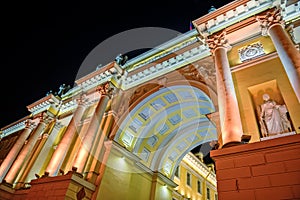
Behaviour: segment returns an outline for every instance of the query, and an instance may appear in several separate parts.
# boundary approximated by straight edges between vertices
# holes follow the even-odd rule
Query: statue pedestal
[[[265,137],[263,137],[259,140],[263,141],[272,139],[286,136],[291,135],[297,134],[296,133],[294,130],[293,132],[289,132],[280,134],[276,134]]]
[[[215,162],[217,183],[218,197],[223,200],[242,199],[300,199],[300,153],[300,134],[295,134],[263,141],[239,145],[221,149],[213,150],[209,153]]]

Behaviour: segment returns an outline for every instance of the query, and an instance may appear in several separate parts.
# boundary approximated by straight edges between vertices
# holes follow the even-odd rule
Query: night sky
[[[211,6],[218,8],[230,2],[229,0],[213,0],[209,1],[199,0],[163,0],[139,1],[139,5],[128,1],[104,1],[91,2],[89,1],[69,2],[53,1],[32,2],[26,1],[22,2],[10,1],[1,6],[1,82],[0,127],[3,127],[30,114],[26,106],[44,97],[49,90],[58,91],[59,86],[64,83],[73,86],[79,68],[85,58],[95,47],[106,39],[121,32],[132,29],[144,27],[159,27],[171,29],[184,33],[189,31],[189,22],[207,14]]]

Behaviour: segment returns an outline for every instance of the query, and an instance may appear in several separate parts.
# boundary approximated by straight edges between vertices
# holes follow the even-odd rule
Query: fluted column
[[[20,152],[12,166],[5,177],[5,181],[10,184],[13,184],[16,177],[17,177],[18,173],[22,166],[29,158],[29,156],[40,135],[42,134],[44,130],[47,125],[53,118],[49,117],[47,114],[43,113],[40,117],[40,119],[39,123],[37,127],[29,138],[28,142],[24,146]]]
[[[77,154],[74,161],[73,168],[76,168],[78,173],[82,173],[86,163],[94,141],[97,133],[99,129],[101,121],[105,112],[112,90],[108,82],[100,89],[100,94],[101,94],[99,102],[96,107],[95,111],[91,119],[88,129],[81,142],[81,145]]]
[[[225,32],[223,32],[219,35],[214,35],[213,38],[207,39],[208,44],[213,53],[216,71],[217,92],[218,98],[218,102],[220,121],[221,130],[223,146],[236,143],[240,143],[242,134],[243,133],[241,120],[239,111],[238,104],[231,72],[229,62],[227,56],[227,51],[230,47],[225,37]]]
[[[288,34],[284,28],[282,17],[280,13],[280,9],[276,9],[276,10],[269,12],[265,15],[256,17],[260,23],[262,30],[262,35],[269,35],[277,51],[279,57],[283,65],[292,87],[300,103],[300,54],[296,48]]]
[[[49,163],[45,171],[49,173],[50,176],[57,175],[62,164],[64,160],[70,146],[75,135],[78,131],[78,124],[80,124],[84,113],[85,112],[87,99],[85,96],[81,96],[77,101],[78,106],[77,107],[73,115],[61,140],[53,154]]]
[[[0,169],[0,181],[1,183],[3,179],[13,163],[28,137],[33,129],[35,128],[35,123],[30,120],[26,120],[24,129],[18,138],[16,142],[11,149],[8,154],[5,158],[1,164]]]

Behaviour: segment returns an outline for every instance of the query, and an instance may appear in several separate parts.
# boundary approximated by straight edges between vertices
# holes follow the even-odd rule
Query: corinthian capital
[[[274,24],[282,24],[284,23],[283,18],[281,14],[281,10],[279,6],[278,8],[275,9],[275,10],[267,12],[265,15],[257,16],[256,19],[260,24],[262,32],[262,35],[266,36],[267,34],[268,36],[268,31],[270,27]]]
[[[99,91],[101,95],[106,95],[110,97],[112,96],[114,91],[115,91],[115,87],[109,82],[106,82],[106,83],[98,87],[98,91]]]
[[[25,122],[25,128],[27,129],[31,129],[32,130],[36,127],[36,123],[33,121],[29,119],[28,118]]]
[[[78,106],[79,105],[83,105],[84,106],[88,104],[89,100],[86,95],[87,94],[82,94],[77,98],[75,99]]]
[[[40,123],[43,123],[48,124],[54,120],[55,120],[55,117],[51,115],[47,114],[49,113],[44,112],[42,113],[38,116],[40,120]]]
[[[206,38],[206,42],[213,53],[217,47],[224,47],[228,49],[229,51],[231,48],[231,46],[229,44],[227,39],[226,38],[226,33],[224,30],[223,32],[219,34],[215,34],[211,37],[210,38]]]

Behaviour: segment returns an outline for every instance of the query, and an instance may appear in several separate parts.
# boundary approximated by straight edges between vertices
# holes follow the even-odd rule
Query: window
[[[210,190],[211,189],[207,188],[207,200],[210,200]]]
[[[191,186],[191,174],[187,173],[187,182],[186,182],[188,186]]]
[[[201,194],[202,194],[202,192],[201,185],[202,185],[200,180],[198,180],[197,183],[197,192]]]
[[[175,171],[175,176],[179,178],[179,166],[178,166]]]

